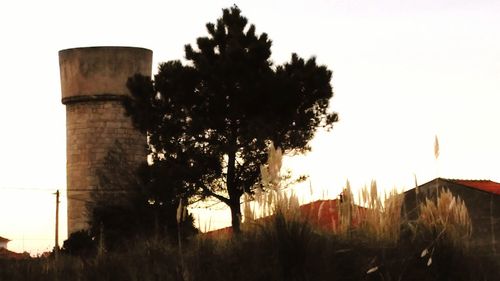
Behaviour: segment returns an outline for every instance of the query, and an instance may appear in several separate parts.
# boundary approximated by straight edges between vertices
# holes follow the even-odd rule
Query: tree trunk
[[[240,233],[241,211],[240,202],[240,198],[242,194],[241,189],[240,191],[236,185],[236,172],[235,174],[236,166],[236,149],[233,149],[228,155],[228,165],[227,176],[226,180],[228,193],[229,197],[229,205],[231,212],[231,221],[232,225],[233,233],[238,234]],[[234,147],[236,146],[236,139],[231,142]]]
[[[236,200],[236,198],[232,199],[230,204],[231,216],[232,229],[234,234],[238,234],[241,233],[240,225],[241,223],[241,207],[239,201],[239,196]]]

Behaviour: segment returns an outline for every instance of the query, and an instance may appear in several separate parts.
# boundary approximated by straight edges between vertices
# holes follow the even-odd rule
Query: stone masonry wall
[[[130,118],[125,116],[121,101],[93,101],[70,104],[67,105],[67,174],[68,209],[72,211],[68,213],[68,228],[73,232],[87,228],[87,202],[91,202],[91,194],[90,190],[95,188],[98,183],[97,171],[103,167],[105,158],[110,149],[114,146],[117,140],[127,152],[123,159],[133,166],[145,161],[145,149],[146,141],[145,136],[133,129]]]

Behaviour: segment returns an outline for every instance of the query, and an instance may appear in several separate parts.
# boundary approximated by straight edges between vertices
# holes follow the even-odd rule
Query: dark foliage
[[[122,159],[125,152],[119,143],[116,143],[114,148],[110,150],[106,158],[104,167],[99,172],[99,188],[93,195],[93,202],[87,206],[91,215],[90,226],[90,233],[95,241],[103,241],[106,249],[111,250],[126,247],[131,240],[136,240],[152,238],[176,241],[178,225],[176,217],[179,198],[174,190],[169,188],[170,183],[161,170],[159,166],[150,166],[146,163],[138,167],[131,167]],[[185,238],[197,233],[192,215],[188,215],[181,224],[181,235]]]
[[[258,35],[254,25],[247,25],[247,20],[235,6],[225,10],[217,22],[206,24],[208,36],[197,38],[197,48],[185,45],[186,64],[176,60],[162,63],[153,82],[150,78],[137,75],[129,79],[127,85],[133,96],[125,101],[125,107],[132,118],[134,125],[149,136],[150,151],[155,165],[165,166],[165,174],[172,189],[188,196],[214,197],[227,204],[231,209],[233,229],[239,233],[240,216],[240,199],[243,193],[252,191],[260,177],[260,165],[266,162],[266,149],[270,141],[287,152],[305,152],[309,150],[308,144],[318,127],[330,128],[337,119],[337,114],[328,112],[329,101],[333,94],[330,82],[332,73],[326,67],[317,65],[315,58],[304,60],[295,54],[291,55],[291,61],[275,67],[271,60],[271,41],[265,33]]]
[[[268,223],[231,239],[211,239],[201,236],[192,243],[187,244],[180,253],[173,244],[166,241],[144,240],[131,241],[128,247],[96,257],[86,258],[60,255],[58,260],[54,256],[21,260],[0,260],[0,281],[45,280],[145,280],[162,280],[225,281],[236,280],[243,281],[270,280],[281,281],[332,280],[343,281],[366,280],[379,281],[386,280],[431,281],[476,281],[497,280],[500,273],[500,262],[497,255],[480,256],[472,250],[466,251],[451,244],[438,242],[434,244],[435,248],[430,255],[421,256],[422,249],[429,244],[417,235],[411,240],[403,239],[396,245],[389,247],[364,238],[359,239],[354,236],[347,240],[331,234],[317,231],[309,225],[307,221],[288,221],[282,217],[277,217]],[[428,265],[428,259],[431,255],[434,261]]]
[[[68,239],[64,241],[61,251],[66,254],[77,256],[91,256],[95,254],[97,244],[92,235],[87,231],[83,230],[71,234]]]

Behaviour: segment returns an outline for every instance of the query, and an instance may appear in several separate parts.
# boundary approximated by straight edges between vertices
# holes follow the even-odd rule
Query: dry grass
[[[356,202],[348,180],[338,203],[338,217],[336,222],[332,220],[332,233],[342,239],[362,239],[374,243],[381,243],[385,245],[397,245],[401,235],[401,229],[413,223],[404,218],[401,212],[404,199],[404,195],[395,189],[383,194],[381,194],[375,181],[361,189]],[[282,163],[283,155],[281,150],[275,148],[271,143],[268,153],[268,162],[261,167],[261,188],[257,188],[252,196],[245,195],[243,208],[244,220],[244,227],[247,231],[255,228],[257,224],[257,219],[279,214],[289,221],[303,222],[308,220],[300,214],[298,197],[286,187],[288,187],[282,174]],[[471,224],[467,209],[462,200],[453,196],[449,190],[442,191],[435,202],[429,199],[419,204],[420,217],[417,223],[424,230],[435,233],[436,238],[443,235],[457,245],[470,237],[471,229]],[[307,214],[311,216],[321,216],[322,205],[316,214]]]
[[[376,182],[372,181],[369,191],[367,187],[363,188],[360,194],[360,204],[367,208],[360,224],[360,231],[372,239],[374,242],[395,245],[399,241],[401,227],[403,223],[401,215],[401,208],[405,197],[395,189],[391,190],[388,194],[384,194],[383,198],[379,195]]]
[[[351,230],[354,229],[354,224],[353,220],[360,215],[354,203],[354,198],[351,189],[350,184],[347,180],[346,186],[342,192],[342,197],[340,201],[338,212],[339,212],[339,220],[338,227],[334,228],[334,233],[344,238],[348,238],[351,234]]]
[[[419,208],[420,214],[418,220],[420,226],[434,235],[438,239],[451,242],[455,246],[467,246],[466,240],[467,242],[471,236],[472,230],[471,222],[466,205],[463,200],[457,196],[454,196],[449,190],[445,189],[440,191],[436,199],[432,200],[427,197],[424,202],[420,204]]]
[[[289,175],[284,176],[282,170],[282,163],[283,155],[281,149],[276,147],[271,143],[268,150],[268,159],[267,163],[261,166],[261,179],[259,188],[256,188],[252,197],[245,193],[243,207],[243,216],[245,224],[253,224],[257,219],[279,214],[283,215],[288,220],[296,220],[300,218],[299,206],[299,200],[293,190],[287,190]]]

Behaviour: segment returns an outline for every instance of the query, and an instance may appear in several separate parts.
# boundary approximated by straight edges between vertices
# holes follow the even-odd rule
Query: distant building
[[[7,245],[11,240],[5,238],[0,236],[0,259],[23,259],[30,258],[30,257],[29,253],[19,253],[13,252],[7,249]]]
[[[405,192],[405,196],[404,211],[409,219],[416,219],[418,215],[418,209],[417,202],[422,202],[427,198],[436,198],[439,192],[447,188],[454,196],[459,196],[464,202],[467,208],[472,225],[472,239],[474,248],[480,251],[484,251],[489,253],[500,254],[500,183],[495,182],[488,180],[472,180],[450,179],[437,178],[418,187],[418,194],[414,188]]]
[[[7,246],[7,245],[10,240],[0,236],[0,249],[3,248],[5,248],[6,250]]]

